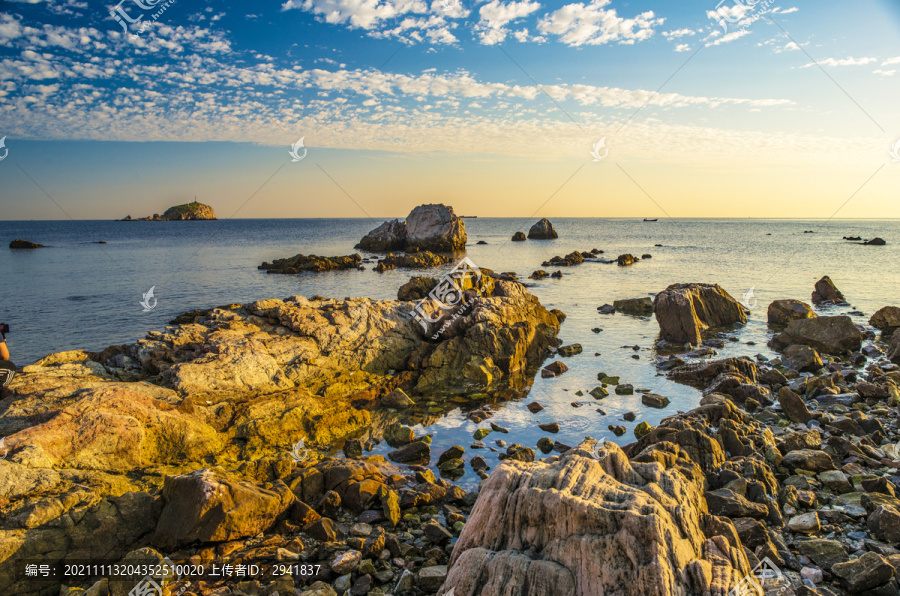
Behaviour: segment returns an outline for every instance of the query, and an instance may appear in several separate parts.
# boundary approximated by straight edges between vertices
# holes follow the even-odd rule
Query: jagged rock
[[[879,505],[868,517],[867,522],[867,526],[874,536],[879,539],[892,545],[900,545],[900,511],[895,507],[888,505]]]
[[[430,460],[430,448],[428,444],[421,441],[414,441],[395,450],[388,453],[388,457],[393,461],[400,463],[410,463],[427,464]]]
[[[831,572],[838,577],[849,592],[856,594],[878,587],[891,581],[894,575],[894,569],[884,557],[874,552],[867,552],[859,558],[833,565]]]
[[[835,540],[818,539],[804,541],[799,543],[798,547],[801,552],[826,570],[830,571],[833,565],[848,561],[849,559],[846,548],[839,542]]]
[[[634,316],[643,316],[650,317],[653,313],[653,301],[648,297],[619,300],[614,301],[613,306],[617,312]]]
[[[789,388],[789,387],[785,386],[778,391],[778,401],[787,417],[794,422],[806,424],[812,417],[803,399]]]
[[[568,345],[559,347],[558,350],[559,355],[563,357],[571,357],[578,354],[582,353],[582,346],[576,343]]]
[[[294,274],[306,271],[313,272],[319,272],[335,270],[358,269],[361,264],[361,256],[357,254],[339,257],[321,257],[314,255],[308,255],[298,254],[293,257],[281,259],[277,259],[271,263],[265,262],[257,267],[261,270],[265,270],[269,273]]]
[[[823,451],[803,449],[792,451],[786,454],[782,462],[786,467],[807,470],[815,472],[837,469],[832,459]]]
[[[429,251],[424,251],[420,252],[403,254],[396,255],[392,253],[379,260],[373,270],[380,273],[390,270],[397,268],[422,269],[434,268],[448,263],[452,260],[447,256],[435,254]]]
[[[813,318],[817,316],[812,307],[801,301],[789,299],[785,300],[776,300],[769,304],[767,315],[768,324],[773,325],[787,325],[791,320]]]
[[[731,358],[720,360],[713,360],[690,363],[677,367],[668,372],[668,376],[676,381],[696,386],[706,387],[712,380],[724,373],[735,373],[743,376],[756,383],[758,372],[758,367],[753,361],[743,358]]]
[[[642,395],[642,404],[650,407],[659,408],[665,408],[670,402],[670,400],[664,396],[652,393],[647,393]]]
[[[862,242],[863,245],[882,246],[886,245],[886,241],[879,237],[877,237],[872,239]]]
[[[45,247],[45,246],[40,244],[20,239],[16,239],[10,242],[9,249],[33,249]]]
[[[519,231],[513,235],[512,240],[513,241],[524,241],[527,239],[525,234],[523,232]]]
[[[554,256],[549,260],[542,263],[542,266],[553,267],[562,267],[579,265],[584,262],[584,257],[581,253],[574,251],[564,257]]]
[[[747,323],[746,309],[718,285],[692,283],[671,285],[655,297],[653,304],[655,314],[660,326],[661,336],[664,340],[677,343],[688,343],[699,345],[702,340],[702,333],[710,328],[720,327],[737,323]]]
[[[815,372],[824,366],[822,359],[815,349],[804,345],[792,345],[784,349],[782,355],[782,363],[789,368],[801,372]]]
[[[886,357],[895,364],[900,364],[900,333],[894,333],[888,348],[885,353]]]
[[[374,252],[386,252],[405,249],[406,243],[406,224],[395,219],[390,221],[385,222],[368,233],[354,248]]]
[[[617,262],[618,266],[629,266],[633,264],[639,260],[638,258],[630,254],[622,254],[617,257]]]
[[[900,308],[893,306],[885,306],[875,312],[869,320],[869,324],[878,329],[884,332],[886,336],[892,335],[895,330],[900,327]]]
[[[823,316],[815,318],[791,321],[782,333],[772,338],[770,345],[776,349],[783,349],[792,345],[806,345],[828,354],[840,355],[860,350],[862,342],[862,334],[849,316]]]
[[[558,235],[550,222],[547,218],[543,218],[533,225],[528,232],[528,239],[554,239],[558,238]]]
[[[202,469],[184,475],[166,477],[162,492],[165,504],[152,540],[153,545],[170,551],[181,546],[195,541],[210,542],[222,542],[253,536],[269,528],[295,501],[294,495],[284,483],[279,481],[269,491],[253,484],[232,478],[219,469]]]
[[[426,297],[438,283],[438,279],[430,277],[416,276],[409,279],[411,280],[398,289],[398,300],[403,301],[417,301]]]
[[[818,305],[848,305],[842,293],[837,288],[829,276],[825,276],[815,283],[815,288],[812,294],[812,303]]]
[[[443,593],[494,595],[517,593],[536,595],[616,593],[624,586],[635,593],[725,593],[750,570],[740,544],[720,535],[705,534],[701,484],[696,473],[689,479],[692,463],[673,454],[651,463],[629,462],[622,451],[612,443],[605,443],[606,456],[601,463],[591,457],[586,443],[557,457],[527,465],[508,461],[499,465],[482,486],[474,508],[454,548]],[[543,554],[536,560],[521,552],[527,547]]]
[[[441,204],[428,204],[415,207],[406,218],[406,249],[411,250],[441,252],[452,252],[464,249],[467,241],[464,221],[455,214],[452,207]]]

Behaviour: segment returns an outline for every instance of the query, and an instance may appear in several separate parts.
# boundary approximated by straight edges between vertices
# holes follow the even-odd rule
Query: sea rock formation
[[[649,297],[615,300],[613,304],[615,311],[634,316],[648,317],[653,315],[653,300]]]
[[[542,218],[531,227],[527,235],[529,239],[557,239],[558,235],[550,221],[546,218]]]
[[[845,298],[832,281],[829,276],[824,276],[815,284],[815,288],[812,294],[812,302],[816,305],[847,305]]]
[[[45,247],[45,246],[40,244],[20,239],[16,239],[10,242],[9,249],[33,249]]]
[[[520,231],[516,231],[512,237],[512,241],[526,241],[527,239],[525,233]]]
[[[441,204],[428,204],[415,207],[407,217],[405,223],[395,219],[384,223],[370,232],[354,248],[375,252],[386,252],[395,250],[445,252],[451,252],[464,249],[467,241],[465,225],[462,219],[455,214],[452,207]]]
[[[821,352],[828,354],[840,355],[859,350],[861,346],[863,335],[848,316],[825,316],[809,319],[799,319],[791,321],[782,333],[773,337],[769,344],[776,349],[782,349],[792,345],[800,345],[809,346]]]
[[[648,449],[630,462],[618,446],[607,442],[600,450],[600,461],[593,456],[593,441],[537,463],[505,460],[484,483],[468,521],[454,549],[447,578],[439,594],[483,595],[520,594],[538,595],[628,593],[669,594],[725,594],[751,569],[733,528],[726,520],[704,513],[705,478],[697,465],[673,443]]]
[[[361,256],[357,254],[337,257],[322,257],[314,255],[307,255],[299,254],[289,258],[277,259],[271,263],[265,262],[258,266],[258,269],[267,271],[267,273],[294,274],[305,272],[321,272],[334,270],[359,269],[361,265]]]
[[[883,332],[887,336],[891,336],[900,326],[900,308],[893,306],[885,306],[874,313],[870,319],[869,324]]]
[[[639,261],[640,259],[630,254],[623,254],[618,256],[616,261],[619,266],[629,266]]]
[[[653,299],[653,309],[660,326],[661,336],[664,340],[676,343],[688,343],[699,345],[702,340],[702,333],[708,329],[739,323],[743,324],[747,322],[746,309],[717,284],[688,283],[671,285]]]
[[[776,300],[769,304],[767,312],[768,325],[786,325],[791,321],[797,319],[803,319],[814,318],[818,315],[813,311],[812,307],[801,301],[789,299],[785,300]]]
[[[397,268],[423,269],[439,267],[452,261],[450,257],[433,253],[429,251],[422,251],[424,252],[400,254],[396,255],[392,253],[379,260],[373,270],[379,273]]]
[[[162,215],[156,214],[146,217],[134,219],[129,215],[119,221],[176,221],[199,220],[216,220],[217,218],[212,207],[195,201],[195,202],[174,206],[167,209]]]
[[[355,246],[355,248],[373,252],[387,252],[404,249],[406,244],[406,224],[395,219],[387,221],[371,231]]]

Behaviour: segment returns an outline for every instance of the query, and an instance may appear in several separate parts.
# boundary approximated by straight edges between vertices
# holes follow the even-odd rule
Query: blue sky
[[[896,2],[638,1],[599,0],[579,2],[436,0],[299,0],[251,3],[124,0],[118,13],[136,21],[126,34],[110,14],[118,5],[65,0],[0,2],[0,134],[9,152],[0,163],[0,205],[5,219],[88,219],[148,215],[196,195],[224,217],[403,216],[417,203],[440,200],[467,214],[527,217],[552,196],[541,215],[633,216],[900,217],[900,166],[888,153],[900,137],[900,8]],[[293,163],[287,150],[302,136],[309,155]],[[601,138],[609,157],[596,163],[589,152]],[[851,196],[850,211],[834,211]]]

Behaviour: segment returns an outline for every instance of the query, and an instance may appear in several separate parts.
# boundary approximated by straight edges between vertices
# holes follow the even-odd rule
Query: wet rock
[[[618,384],[615,389],[615,393],[619,395],[633,395],[634,391],[633,385],[629,384]]]
[[[437,544],[441,544],[450,540],[453,538],[453,534],[436,522],[430,522],[423,525],[422,528],[427,539],[433,543]]]
[[[558,433],[560,428],[558,423],[555,422],[551,423],[547,423],[539,424],[538,426],[542,431],[547,432],[554,433]]]
[[[805,345],[828,354],[840,355],[860,350],[862,341],[862,334],[848,316],[824,316],[811,319],[795,320],[791,321],[782,333],[773,337],[769,344],[778,350],[794,345]]]
[[[346,458],[358,458],[362,456],[363,447],[361,441],[358,439],[349,439],[344,442],[342,450]]]
[[[815,283],[815,288],[812,294],[812,303],[818,305],[848,305],[842,293],[837,288],[829,276],[825,276]]]
[[[10,242],[9,249],[33,249],[45,247],[45,246],[40,244],[20,239],[16,239]]]
[[[415,276],[399,288],[397,296],[398,300],[403,301],[416,301],[424,299],[435,287],[438,283],[439,279],[431,277]]]
[[[635,437],[639,440],[651,432],[653,428],[647,421],[643,421],[636,426],[633,432]]]
[[[781,463],[787,467],[818,472],[836,469],[833,461],[826,452],[807,449],[797,450],[787,453]]]
[[[724,488],[713,491],[707,492],[705,496],[709,507],[710,513],[714,515],[721,515],[729,517],[765,518],[768,514],[768,509],[766,506],[748,501],[744,496],[735,493],[728,489]]]
[[[811,559],[815,563],[829,572],[833,565],[850,560],[846,549],[839,541],[826,539],[815,539],[805,541],[799,542],[798,547],[800,552]]]
[[[791,320],[814,318],[817,316],[810,305],[798,300],[786,299],[788,300],[775,300],[768,306],[767,315],[767,320],[769,325],[777,325],[786,326]]]
[[[623,415],[623,419],[630,422],[634,421],[636,418],[636,414],[633,412],[628,412]]]
[[[620,266],[629,266],[633,264],[639,260],[638,258],[630,254],[622,254],[617,257],[617,264]]]
[[[608,391],[602,387],[598,386],[591,390],[589,393],[595,399],[601,399],[609,395]]]
[[[718,285],[692,283],[671,285],[656,296],[653,303],[655,315],[660,326],[660,334],[663,340],[678,343],[688,343],[699,345],[702,341],[702,333],[711,328],[720,327],[737,323],[746,323],[747,319],[745,308]]]
[[[541,374],[543,378],[547,378],[559,376],[568,370],[568,366],[561,362],[556,361],[546,366],[541,370]]]
[[[533,462],[535,458],[534,451],[531,449],[518,444],[513,444],[508,447],[505,454],[500,454],[497,459],[504,460],[509,459],[524,462]]]
[[[404,254],[390,254],[379,260],[373,270],[380,273],[398,268],[413,269],[427,269],[434,268],[449,263],[450,259],[448,256],[440,255],[427,251]]]
[[[654,393],[647,393],[642,395],[642,404],[649,407],[660,408],[665,408],[670,402],[670,400],[664,396],[659,395]]]
[[[385,439],[389,446],[394,447],[399,447],[411,443],[415,438],[413,430],[399,423],[392,423],[385,431]]]
[[[893,306],[885,306],[874,313],[869,320],[869,324],[878,329],[884,332],[885,335],[890,335],[898,328],[900,328],[900,308]]]
[[[822,359],[815,349],[804,345],[794,345],[786,347],[782,354],[782,363],[789,368],[801,372],[815,372],[824,366]]]
[[[615,314],[616,310],[615,306],[607,304],[601,306],[597,309],[600,314]]]
[[[528,239],[554,239],[558,238],[558,235],[551,223],[547,218],[543,218],[533,225],[528,232]]]
[[[410,463],[427,464],[430,460],[430,447],[427,443],[420,441],[415,441],[388,453],[388,458],[395,462],[408,464]]]
[[[388,252],[394,250],[401,250],[405,248],[406,244],[406,224],[396,219],[385,222],[368,233],[354,248],[375,252]]]
[[[536,413],[544,409],[544,408],[540,403],[536,402],[532,402],[526,405],[527,409],[532,413]]]
[[[525,232],[518,231],[513,235],[512,240],[513,241],[525,241],[527,236],[523,233]]]
[[[439,456],[437,464],[440,465],[448,460],[461,459],[465,452],[464,448],[458,445],[454,445],[445,451]]]
[[[294,274],[302,272],[320,272],[336,270],[359,269],[362,259],[359,254],[337,257],[322,257],[314,255],[307,255],[299,254],[289,258],[277,259],[271,263],[265,262],[258,266],[258,269],[267,271],[267,273]]]
[[[403,390],[398,388],[384,396],[380,400],[381,405],[398,409],[403,409],[415,405],[415,403]]]
[[[896,508],[889,505],[880,505],[868,516],[867,523],[868,528],[876,538],[893,545],[900,545],[900,511]]]
[[[558,347],[558,351],[559,355],[565,357],[570,357],[582,353],[582,346],[576,343],[570,345]]]
[[[634,316],[648,317],[653,315],[653,302],[650,297],[637,298],[620,300],[614,301],[613,306],[617,312]]]
[[[882,246],[886,245],[886,241],[879,237],[877,237],[870,240],[867,240],[862,243],[863,245],[874,246]]]

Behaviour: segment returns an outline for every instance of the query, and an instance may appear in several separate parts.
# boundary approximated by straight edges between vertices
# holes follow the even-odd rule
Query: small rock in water
[[[508,429],[505,428],[498,425],[494,423],[490,423],[490,426],[493,431],[503,433],[509,433]]]
[[[657,394],[651,393],[647,393],[642,396],[642,404],[643,404],[649,407],[658,408],[664,408],[670,403],[669,399],[663,396]]]
[[[638,439],[640,439],[653,430],[653,428],[647,421],[643,421],[636,426],[634,430],[634,436]]]
[[[621,436],[625,434],[626,430],[627,429],[623,426],[619,425],[615,426],[613,425],[609,425],[608,428],[611,431],[617,436]]]
[[[615,390],[616,394],[623,395],[631,395],[634,393],[633,389],[633,385],[629,384],[619,384]]]
[[[480,440],[486,437],[491,431],[488,429],[482,428],[478,428],[473,434],[473,439]]]
[[[546,437],[541,437],[537,442],[537,447],[545,454],[551,453],[553,446],[553,441]]]
[[[633,412],[628,412],[623,415],[623,419],[630,422],[634,421],[636,418],[636,414]]]
[[[555,422],[551,423],[544,423],[538,425],[540,429],[546,432],[555,433],[559,433],[559,424]]]
[[[570,357],[582,353],[582,346],[576,343],[566,346],[562,346],[558,348],[558,352],[561,356],[566,357]]]
[[[541,374],[543,378],[549,378],[558,376],[562,374],[568,370],[567,366],[561,362],[555,361],[542,369]]]
[[[542,405],[537,402],[532,402],[526,405],[527,409],[532,413],[536,413],[544,409]]]

